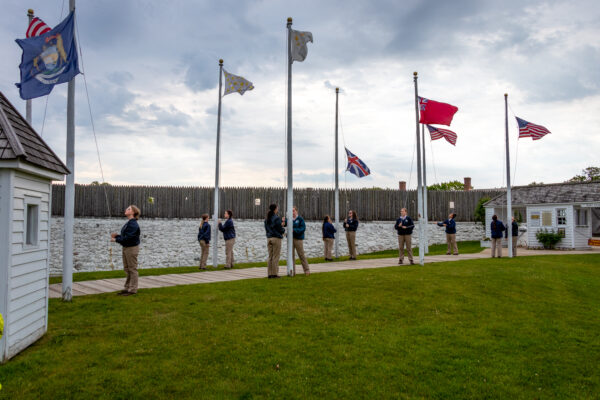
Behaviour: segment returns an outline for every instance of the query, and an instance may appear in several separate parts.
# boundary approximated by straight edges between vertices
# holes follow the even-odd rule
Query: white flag
[[[225,90],[222,96],[232,93],[237,92],[243,95],[245,91],[254,89],[253,83],[247,80],[242,77],[234,75],[229,73],[224,69],[223,70],[225,77]]]
[[[307,55],[307,42],[313,42],[313,37],[311,32],[304,32],[300,31],[290,30],[291,38],[291,55],[292,61],[304,61]]]

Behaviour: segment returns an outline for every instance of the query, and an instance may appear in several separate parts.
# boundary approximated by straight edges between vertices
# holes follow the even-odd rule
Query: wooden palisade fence
[[[141,209],[142,218],[199,218],[202,213],[212,214],[213,206],[213,188],[203,187],[127,186],[76,185],[75,196],[75,217],[121,217],[125,208],[132,203]],[[340,194],[340,211],[342,219],[350,208],[356,210],[360,220],[394,220],[400,215],[400,208],[406,207],[410,216],[417,216],[416,203],[417,195],[416,190],[402,191],[390,189],[341,189]],[[234,218],[245,219],[263,219],[270,203],[277,203],[281,209],[280,215],[284,215],[286,190],[282,188],[260,188],[243,187],[239,188],[222,188],[220,195],[220,210],[231,209],[234,213]],[[428,191],[429,220],[444,220],[450,212],[457,212],[457,221],[473,221],[473,214],[480,197],[493,197],[504,192],[502,189],[455,191]],[[334,204],[334,190],[305,188],[306,189],[294,189],[295,203],[306,220],[321,220],[324,216],[333,212]],[[64,194],[64,185],[52,185],[52,215],[63,216]],[[454,202],[454,209],[449,209],[450,202]]]

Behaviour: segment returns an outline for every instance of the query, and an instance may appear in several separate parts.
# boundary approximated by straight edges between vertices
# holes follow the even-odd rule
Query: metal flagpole
[[[216,147],[215,170],[214,208],[213,223],[213,267],[218,268],[218,229],[219,207],[219,184],[220,162],[220,138],[221,116],[222,85],[222,81],[223,59],[219,59],[219,77],[218,100],[218,113],[217,130]]]
[[[505,94],[505,132],[506,152],[507,186],[507,222],[506,220],[507,228],[508,258],[513,258],[512,239],[512,223],[511,219],[512,215],[511,184],[510,177],[510,161],[509,146],[508,113],[507,98],[508,94]]]
[[[423,203],[422,195],[421,156],[420,136],[419,127],[419,109],[418,86],[417,82],[418,74],[415,70],[414,75],[415,99],[416,125],[416,135],[417,157],[417,163],[418,187],[417,192],[419,231],[419,263],[424,266],[424,254],[423,223]]]
[[[30,99],[26,100],[26,119],[27,121],[31,126],[32,122],[32,101],[33,100]],[[34,16],[34,11],[33,9],[29,9],[27,14],[29,23],[28,24],[28,29],[30,24]]]
[[[340,236],[339,227],[339,183],[338,160],[339,159],[338,152],[338,108],[339,88],[336,88],[336,96],[335,129],[335,184],[334,219],[334,223],[336,231],[335,238],[335,257],[338,258],[339,256],[339,234]]]
[[[423,234],[424,236],[424,245],[425,247],[424,254],[428,254],[429,250],[428,227],[428,192],[426,175],[426,152],[424,124],[421,124],[422,144],[423,166],[423,188],[422,186],[423,194],[423,206],[424,228]]]
[[[64,221],[63,273],[62,274],[62,301],[72,301],[73,261],[74,212],[75,190],[74,178],[75,176],[75,164],[74,160],[75,154],[75,76],[68,83],[67,118],[67,155],[67,167],[70,172],[66,177],[65,192]],[[69,0],[69,5],[70,11],[75,11],[75,0]],[[76,32],[73,32],[74,37]]]
[[[293,236],[292,232],[293,220],[292,207],[293,209],[293,175],[292,152],[292,68],[291,39],[291,34],[292,18],[287,18],[287,27],[288,33],[287,37],[288,57],[288,89],[287,120],[287,198],[286,221],[288,221],[287,238],[287,276],[293,276],[294,272],[293,241]]]

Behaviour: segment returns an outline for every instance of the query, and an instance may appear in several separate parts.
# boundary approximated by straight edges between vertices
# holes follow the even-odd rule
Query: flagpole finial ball
[[[416,71],[412,73],[414,74],[413,75],[416,77],[418,74],[418,72]]]
[[[219,59],[219,65],[223,65],[223,61],[224,63],[223,59]]]
[[[506,93],[503,95],[506,97],[509,95]]]
[[[32,9],[28,9],[28,15],[33,15],[34,14],[34,10]]]
[[[339,93],[339,88],[336,88],[336,93]]]
[[[290,17],[288,17],[287,20],[288,23],[292,23],[292,18]]]

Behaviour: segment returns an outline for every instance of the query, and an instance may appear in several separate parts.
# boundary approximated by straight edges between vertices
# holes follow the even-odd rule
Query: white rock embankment
[[[196,239],[199,221],[194,219],[140,219],[139,223],[142,233],[139,260],[139,268],[188,266],[197,265],[200,253],[200,248]],[[110,242],[110,233],[119,231],[126,220],[120,219],[75,218],[74,239],[74,271],[92,271],[122,269],[121,246]],[[236,220],[235,224],[237,236],[234,251],[235,262],[248,262],[265,261],[267,256],[266,238],[262,221],[250,220]],[[359,254],[389,249],[397,248],[397,238],[393,221],[380,221],[376,222],[360,222],[356,241]],[[51,223],[51,249],[50,274],[60,274],[62,270],[63,236],[63,218],[53,217]],[[321,237],[321,222],[308,222],[304,247],[308,257],[323,256],[323,243]],[[458,222],[457,227],[457,241],[478,240],[485,235],[481,224]],[[431,244],[445,243],[445,234],[442,228],[430,222],[428,229]],[[348,251],[345,236],[342,229],[339,244],[340,255],[347,255]],[[224,262],[224,242],[220,233],[218,244],[219,250],[219,264]],[[418,245],[418,234],[416,230],[413,234],[413,247]],[[286,254],[286,244],[284,239],[281,253],[283,259]],[[212,247],[208,262],[212,265]]]

